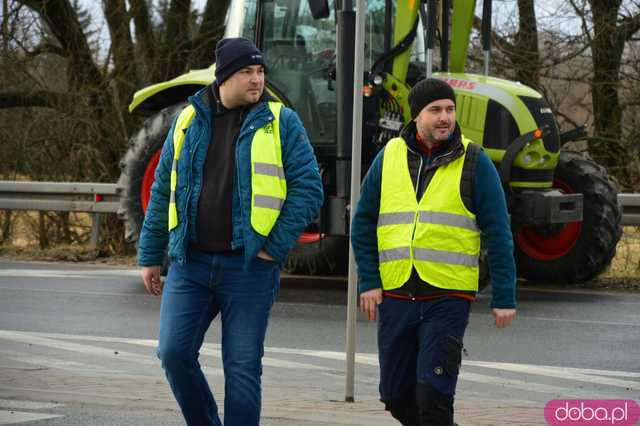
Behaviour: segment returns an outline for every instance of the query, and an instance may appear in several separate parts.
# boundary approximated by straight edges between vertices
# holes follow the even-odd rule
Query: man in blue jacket
[[[426,79],[418,83],[410,92],[409,101],[413,120],[403,130],[400,137],[389,141],[374,160],[363,182],[361,196],[351,228],[351,240],[357,261],[361,310],[373,321],[378,313],[378,335],[381,399],[394,418],[406,425],[453,425],[453,401],[461,360],[464,333],[469,319],[469,310],[478,288],[481,235],[487,246],[493,293],[492,310],[497,328],[508,327],[515,316],[515,269],[512,238],[504,194],[496,169],[481,148],[463,137],[455,119],[455,93],[449,85],[437,79]]]
[[[220,313],[222,332],[222,359],[225,378],[224,425],[256,426],[260,419],[262,358],[268,317],[279,286],[279,274],[288,252],[306,226],[318,215],[323,199],[323,190],[317,164],[303,125],[295,112],[277,102],[270,102],[264,94],[265,66],[262,54],[251,41],[243,38],[222,39],[216,47],[215,82],[189,98],[189,104],[173,124],[163,148],[139,242],[138,255],[145,287],[154,295],[162,294],[158,354],[175,397],[188,425],[221,425],[216,403],[198,361],[199,351],[212,320]],[[159,278],[167,244],[172,261],[164,286]]]

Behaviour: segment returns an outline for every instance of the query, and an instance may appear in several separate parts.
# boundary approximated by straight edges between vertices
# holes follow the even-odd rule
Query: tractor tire
[[[122,189],[118,214],[125,222],[125,239],[129,242],[134,242],[138,240],[150,194],[151,186],[162,147],[175,117],[185,105],[181,103],[170,106],[161,110],[145,120],[142,126],[129,140],[129,149],[120,163],[121,173],[118,184]]]
[[[540,228],[524,227],[515,234],[515,253],[518,275],[532,282],[569,284],[584,282],[595,278],[609,266],[615,254],[617,245],[622,233],[621,221],[622,211],[617,198],[617,187],[609,177],[605,169],[589,158],[577,152],[562,151],[555,173],[553,187],[565,193],[583,193],[583,222],[569,223],[561,226]]]
[[[318,238],[305,242],[304,237],[300,239],[298,243],[289,253],[284,267],[284,271],[290,274],[315,276],[322,275],[345,275],[348,271],[348,257],[349,253],[347,237],[339,237],[335,236]]]

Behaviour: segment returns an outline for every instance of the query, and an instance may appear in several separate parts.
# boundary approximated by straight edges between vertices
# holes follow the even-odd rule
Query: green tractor
[[[561,149],[570,134],[560,134],[553,112],[541,94],[521,84],[488,76],[491,0],[484,0],[482,37],[485,54],[485,74],[469,74],[464,72],[476,1],[441,1],[439,10],[435,0],[367,0],[365,27],[363,114],[362,168],[365,172],[379,149],[410,120],[407,96],[411,86],[427,75],[446,80],[456,91],[457,119],[465,135],[482,146],[499,171],[507,196],[514,235],[519,276],[531,281],[575,283],[591,279],[607,269],[621,235],[621,209],[617,201],[617,190],[604,169],[582,154]],[[226,36],[243,36],[253,40],[263,50],[267,63],[267,92],[297,111],[304,123],[318,159],[325,189],[325,202],[319,219],[305,230],[285,265],[289,273],[308,275],[344,274],[347,270],[353,88],[355,13],[352,0],[249,0],[232,0],[227,17]],[[144,88],[135,94],[129,111],[150,116],[132,138],[122,164],[120,184],[125,190],[120,211],[127,223],[127,238],[133,242],[138,238],[161,148],[173,119],[185,105],[187,97],[213,80],[215,64],[208,69],[191,71],[172,80]],[[433,53],[436,37],[436,22],[439,22],[440,70],[432,74]]]

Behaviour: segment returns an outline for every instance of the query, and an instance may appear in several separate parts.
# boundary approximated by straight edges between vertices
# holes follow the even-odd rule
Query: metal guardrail
[[[0,209],[13,210],[32,210],[107,213],[116,213],[119,207],[119,195],[121,190],[116,184],[100,183],[35,182],[5,181],[0,181]]]
[[[97,244],[101,213],[114,213],[118,211],[120,193],[122,189],[115,184],[101,183],[34,182],[7,181],[0,180],[0,209],[9,210],[71,211],[93,213],[92,237],[91,242],[94,248]],[[634,193],[622,193],[618,195],[618,199],[623,209],[622,226],[640,226],[640,194]]]
[[[622,193],[618,195],[618,202],[623,206],[622,225],[625,226],[640,226],[640,194],[632,193]]]
[[[100,183],[35,182],[6,181],[0,180],[0,209],[13,210],[59,211],[92,213],[92,224],[90,244],[93,249],[98,247],[101,215],[105,213],[116,213],[119,207],[119,201],[121,189],[116,184]]]

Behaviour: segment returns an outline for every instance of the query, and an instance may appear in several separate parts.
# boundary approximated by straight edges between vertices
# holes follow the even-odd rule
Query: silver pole
[[[487,76],[489,75],[489,69],[490,55],[490,51],[486,50],[484,52],[484,75]]]
[[[364,71],[363,67],[364,57],[364,44],[365,0],[357,0],[356,11],[356,22],[354,64],[353,126],[350,205],[350,219],[353,219],[360,194],[361,164],[362,118],[363,97],[362,92]],[[357,306],[357,274],[353,248],[349,245],[348,301],[347,306],[346,341],[346,379],[345,402],[354,402],[355,350]]]
[[[92,251],[98,249],[99,244],[99,240],[102,214],[98,213],[91,213],[92,220],[92,224],[90,236],[90,247]]]
[[[433,50],[431,49],[427,49],[426,54],[426,78],[430,78],[432,77],[433,69]]]

